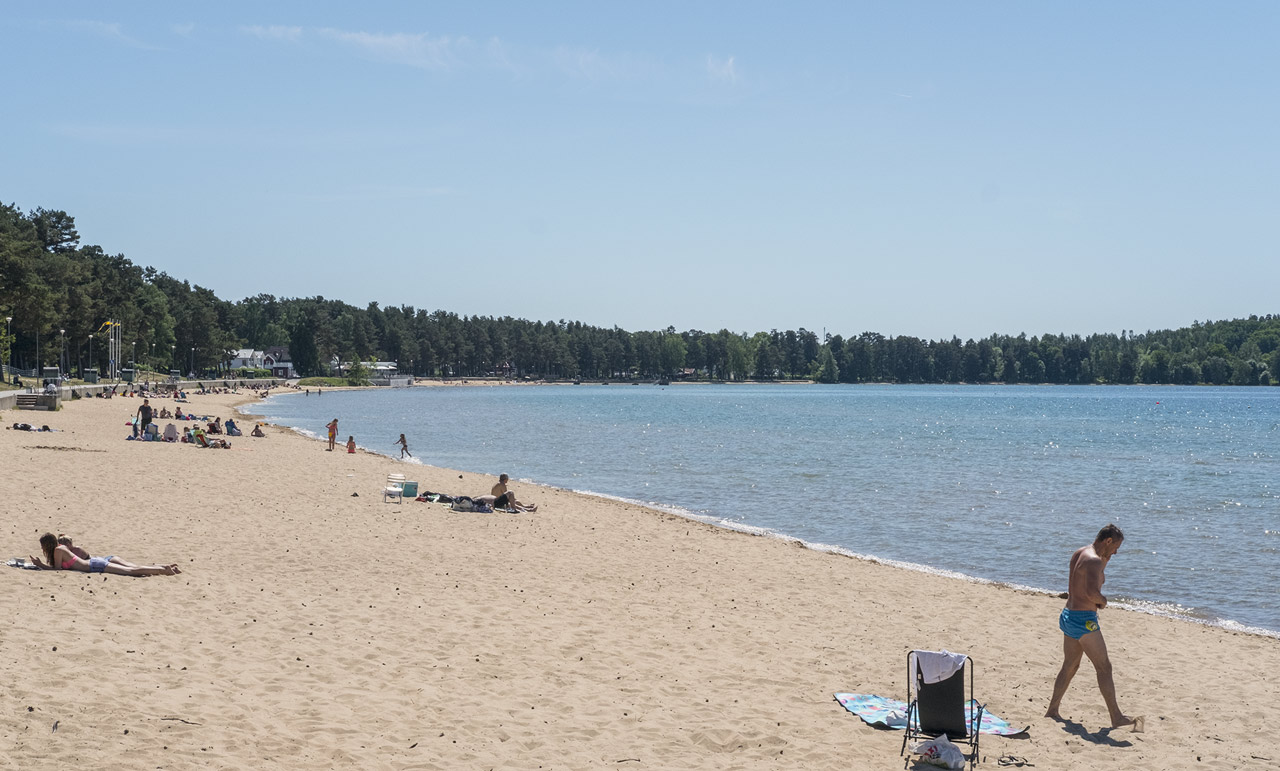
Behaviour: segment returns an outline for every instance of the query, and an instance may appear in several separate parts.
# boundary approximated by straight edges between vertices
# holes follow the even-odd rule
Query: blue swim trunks
[[[1098,631],[1100,628],[1096,611],[1086,611],[1072,610],[1064,608],[1060,616],[1059,626],[1064,634],[1074,639],[1079,639],[1087,633]]]
[[[106,567],[112,557],[90,557],[90,572],[100,573],[105,572]]]

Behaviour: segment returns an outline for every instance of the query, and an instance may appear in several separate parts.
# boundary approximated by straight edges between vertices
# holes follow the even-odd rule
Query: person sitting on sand
[[[229,418],[225,424],[225,428],[227,436],[235,436],[237,437],[242,435],[242,433],[238,426],[235,422],[233,418]]]
[[[177,407],[175,412],[174,419],[179,420],[187,420],[188,418],[183,413],[181,408]]]
[[[171,422],[166,425],[163,434],[163,440],[167,442],[177,442],[179,439],[179,435],[176,426]]]
[[[261,423],[255,424],[254,428],[251,433],[251,437],[265,438],[265,434],[262,430]]]
[[[51,533],[45,533],[39,540],[46,562],[32,557],[31,562],[42,570],[71,570],[94,573],[106,573],[131,576],[174,575],[181,572],[176,564],[161,566],[135,565],[114,556],[102,557],[92,557],[86,552],[73,546],[70,539],[65,536],[61,539]]]
[[[193,441],[199,446],[203,448],[208,448],[214,446],[207,437],[205,431],[197,425],[192,430]]]
[[[356,444],[353,435],[349,435],[349,438],[346,444],[348,454],[354,454],[356,451]]]
[[[517,501],[513,493],[508,490],[507,485],[509,478],[505,473],[500,475],[499,481],[492,487],[490,495],[477,497],[473,500],[478,503],[484,503],[492,506],[496,509],[501,508],[507,508],[522,512],[536,512],[538,507],[534,504],[523,504]]]

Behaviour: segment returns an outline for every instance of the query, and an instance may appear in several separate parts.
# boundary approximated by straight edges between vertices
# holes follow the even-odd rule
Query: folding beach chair
[[[399,504],[403,502],[403,493],[406,479],[404,474],[389,474],[386,485],[384,488],[384,503],[390,498],[395,498]]]
[[[909,701],[906,730],[900,755],[905,754],[909,743],[945,734],[948,740],[963,747],[967,745],[970,769],[979,761],[979,729],[985,708],[974,700],[974,661],[966,655],[946,652],[914,650],[908,654],[908,695]],[[968,672],[968,699],[965,695],[965,677]]]

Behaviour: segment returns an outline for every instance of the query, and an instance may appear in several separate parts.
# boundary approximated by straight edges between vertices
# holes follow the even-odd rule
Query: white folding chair
[[[390,498],[395,498],[398,503],[402,503],[404,487],[406,479],[405,475],[401,474],[389,474],[386,485],[383,492],[385,503]]]

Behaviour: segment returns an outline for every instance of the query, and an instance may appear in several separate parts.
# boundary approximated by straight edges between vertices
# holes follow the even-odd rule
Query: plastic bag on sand
[[[920,744],[914,748],[913,752],[920,755],[923,762],[951,769],[963,769],[966,764],[966,758],[958,746],[950,741],[944,733],[935,738]]]

